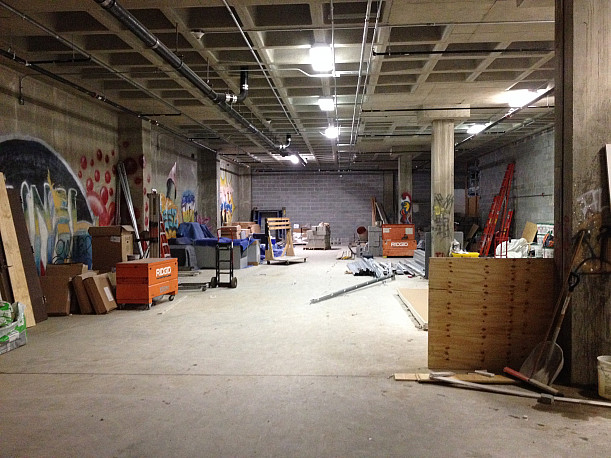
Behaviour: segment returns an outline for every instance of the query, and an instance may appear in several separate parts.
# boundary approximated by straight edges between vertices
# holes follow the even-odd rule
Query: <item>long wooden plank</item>
[[[33,327],[36,323],[34,316],[28,287],[19,247],[18,241],[6,188],[6,184],[4,174],[0,172],[0,233],[2,238],[13,294],[14,300],[22,303],[25,307],[26,327]]]

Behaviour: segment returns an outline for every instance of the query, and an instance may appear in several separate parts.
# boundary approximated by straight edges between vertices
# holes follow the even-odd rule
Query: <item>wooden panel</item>
[[[553,259],[435,258],[430,258],[429,278],[429,367],[433,369],[454,369],[467,370],[486,369],[493,372],[501,372],[504,366],[519,367],[535,345],[543,339],[550,321],[556,298]]]
[[[26,278],[23,266],[11,210],[7,193],[4,174],[0,172],[0,233],[2,238],[14,300],[23,303],[25,307],[26,326],[30,327],[36,324],[34,316]]]
[[[397,290],[400,297],[404,303],[414,315],[419,324],[426,330],[428,326],[428,297],[429,293],[428,289],[421,289],[399,288]]]
[[[19,244],[22,261],[27,283],[35,320],[38,323],[47,319],[47,313],[43,298],[43,294],[37,270],[26,223],[19,191],[16,189],[7,189],[10,204],[17,237]]]

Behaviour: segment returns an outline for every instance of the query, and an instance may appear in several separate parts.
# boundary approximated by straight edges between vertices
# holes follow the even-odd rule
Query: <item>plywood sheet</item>
[[[17,189],[7,189],[10,204],[17,237],[19,245],[23,266],[27,281],[29,294],[36,323],[38,323],[47,319],[47,313],[43,298],[43,293],[39,278],[31,245],[22,205],[20,194]]]
[[[554,265],[552,259],[514,259],[460,258],[431,258],[429,276],[429,369],[477,370],[484,367],[489,371],[501,373],[504,366],[519,367],[535,345],[543,339],[551,318],[555,299]]]
[[[22,303],[25,307],[25,315],[27,327],[35,326],[36,322],[34,316],[27,283],[12,215],[7,192],[4,174],[0,173],[0,232],[4,248],[5,257],[7,262],[12,291],[14,300]]]
[[[421,289],[399,288],[397,290],[400,297],[406,306],[407,306],[423,329],[428,329],[428,289]]]

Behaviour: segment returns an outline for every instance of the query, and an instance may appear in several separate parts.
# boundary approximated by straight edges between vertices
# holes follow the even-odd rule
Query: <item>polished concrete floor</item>
[[[230,457],[273,456],[277,457],[410,456],[611,456],[611,408],[564,404],[543,405],[529,399],[437,385],[394,381],[393,373],[427,371],[427,332],[419,330],[395,292],[398,287],[427,288],[426,280],[403,276],[312,305],[309,300],[369,279],[345,274],[347,261],[335,260],[340,251],[297,251],[307,257],[307,263],[261,265],[236,271],[239,287],[180,293],[172,303],[165,298],[150,310],[117,310],[105,316],[54,317],[28,330],[28,345],[0,356],[0,456],[50,457],[67,456],[173,456]],[[190,281],[207,281],[214,271],[204,271]]]

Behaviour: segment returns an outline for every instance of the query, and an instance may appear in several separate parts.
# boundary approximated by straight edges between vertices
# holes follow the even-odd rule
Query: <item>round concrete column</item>
[[[431,256],[438,257],[448,256],[454,236],[454,122],[470,118],[470,107],[466,105],[459,105],[455,107],[446,107],[440,110],[425,110],[419,114],[422,121],[432,122],[431,174]]]
[[[454,120],[433,120],[432,125],[433,131],[431,153],[431,224],[432,256],[439,257],[448,256],[454,236]]]

